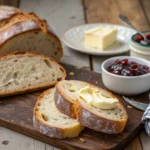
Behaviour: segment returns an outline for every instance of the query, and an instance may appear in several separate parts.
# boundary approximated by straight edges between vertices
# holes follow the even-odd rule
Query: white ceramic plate
[[[128,51],[129,51],[129,45],[131,36],[136,33],[135,30],[133,30],[129,28],[123,26],[111,24],[87,24],[79,26],[70,29],[65,32],[64,33],[62,36],[62,41],[69,47],[75,50],[80,52],[89,54],[94,55],[112,55],[124,53]],[[108,48],[107,50],[103,51],[102,51],[98,49],[89,47],[84,44],[84,32],[90,29],[98,27],[109,27],[111,26],[116,27],[118,30],[117,38],[117,42]]]

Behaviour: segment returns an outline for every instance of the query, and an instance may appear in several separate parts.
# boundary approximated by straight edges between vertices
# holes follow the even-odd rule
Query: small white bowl
[[[122,95],[135,95],[140,94],[144,92],[145,92],[150,89],[150,73],[138,76],[126,76],[116,75],[109,72],[106,69],[113,64],[117,59],[121,60],[124,59],[128,59],[130,61],[134,61],[140,64],[149,66],[150,68],[150,62],[144,59],[130,56],[121,56],[117,57],[113,57],[103,62],[102,67],[102,79],[104,84],[109,90]]]

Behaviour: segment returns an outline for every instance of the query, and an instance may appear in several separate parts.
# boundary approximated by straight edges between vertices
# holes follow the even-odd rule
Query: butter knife
[[[140,110],[145,111],[148,106],[148,104],[143,103],[135,101],[132,99],[126,98],[128,97],[123,96],[124,100],[132,106]]]

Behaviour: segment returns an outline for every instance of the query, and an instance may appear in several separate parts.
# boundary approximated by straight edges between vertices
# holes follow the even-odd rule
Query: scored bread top
[[[11,45],[11,40],[15,39],[18,36],[23,37],[20,35],[24,35],[24,33],[29,33],[29,36],[31,33],[31,39],[33,33],[38,34],[37,31],[39,31],[43,32],[43,36],[45,33],[45,43],[49,42],[49,44],[54,44],[49,48],[48,46],[45,53],[47,56],[47,53],[57,61],[60,61],[63,55],[63,52],[62,45],[59,39],[55,33],[52,30],[49,25],[45,21],[41,19],[34,13],[25,13],[20,10],[19,9],[7,6],[0,6],[0,13],[1,11],[3,15],[4,13],[4,17],[0,15],[0,50],[4,52],[0,52],[1,54],[5,54],[5,51],[8,51],[7,46],[10,48],[8,49],[14,49],[12,48],[16,46],[15,45]],[[29,43],[29,50],[27,51],[35,51],[37,50],[33,50]],[[38,36],[36,40],[36,38],[34,38],[34,42],[33,46],[36,42],[37,39],[38,39],[39,41]],[[28,39],[24,38],[25,43],[27,42],[28,45]],[[51,51],[55,51],[53,52],[57,55],[55,56],[53,55]],[[19,46],[19,50],[21,50],[26,51],[20,47]],[[18,50],[17,48],[16,50],[12,50],[14,51]],[[41,49],[41,53],[43,53],[42,51]],[[11,46],[9,46],[10,43]]]
[[[1,75],[0,84],[0,96],[14,95],[15,94],[29,91],[33,91],[44,88],[53,86],[59,81],[66,78],[66,73],[63,67],[61,66],[51,58],[43,55],[31,52],[15,52],[17,53],[13,53],[6,55],[0,57],[0,70],[1,68],[0,77]]]
[[[72,104],[72,106],[69,107],[74,107],[73,106],[77,99],[78,100],[80,104],[80,105],[92,113],[105,118],[112,120],[122,120],[127,119],[127,114],[124,108],[120,102],[117,104],[115,108],[111,109],[105,110],[98,108],[95,107],[90,105],[84,100],[79,96],[79,91],[80,89],[85,87],[89,85],[90,86],[99,90],[103,96],[109,97],[116,98],[113,94],[101,88],[86,82],[75,80],[62,80],[56,84],[56,89],[58,94],[59,94],[67,101]],[[59,105],[59,100],[58,99],[56,100],[57,104]],[[58,108],[60,107],[58,105]]]
[[[27,21],[18,22],[12,25],[7,28],[5,28],[2,30],[0,30],[0,45],[5,44],[5,42],[11,38],[12,38],[17,35],[21,33],[33,30],[35,30],[36,33],[36,30],[40,30],[40,27],[35,21],[31,20],[25,20]],[[2,48],[1,50],[3,50]]]
[[[0,21],[7,19],[17,14],[22,13],[21,10],[18,9],[10,6],[5,6],[1,5],[0,8]]]

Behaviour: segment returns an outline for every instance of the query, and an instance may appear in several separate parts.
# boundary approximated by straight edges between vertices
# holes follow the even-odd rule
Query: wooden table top
[[[42,18],[46,19],[51,26],[59,37],[61,37],[61,34],[67,29],[77,25],[88,23],[109,23],[118,24],[122,25],[118,18],[119,13],[126,15],[139,30],[146,31],[150,29],[150,10],[149,8],[150,4],[150,0],[20,0],[20,8],[24,11],[29,12],[33,11]],[[0,150],[27,150],[25,149],[32,150],[59,150],[59,149],[38,141],[20,134],[4,128],[0,126]],[[110,57],[98,56],[91,56],[74,51],[63,45],[64,49],[64,56],[62,62],[68,63],[74,65],[83,67],[86,69],[92,70],[97,72],[101,72],[101,63],[106,59]],[[150,150],[150,140],[144,131],[140,136],[139,136],[126,147],[125,150]],[[123,55],[128,55],[127,53]]]

